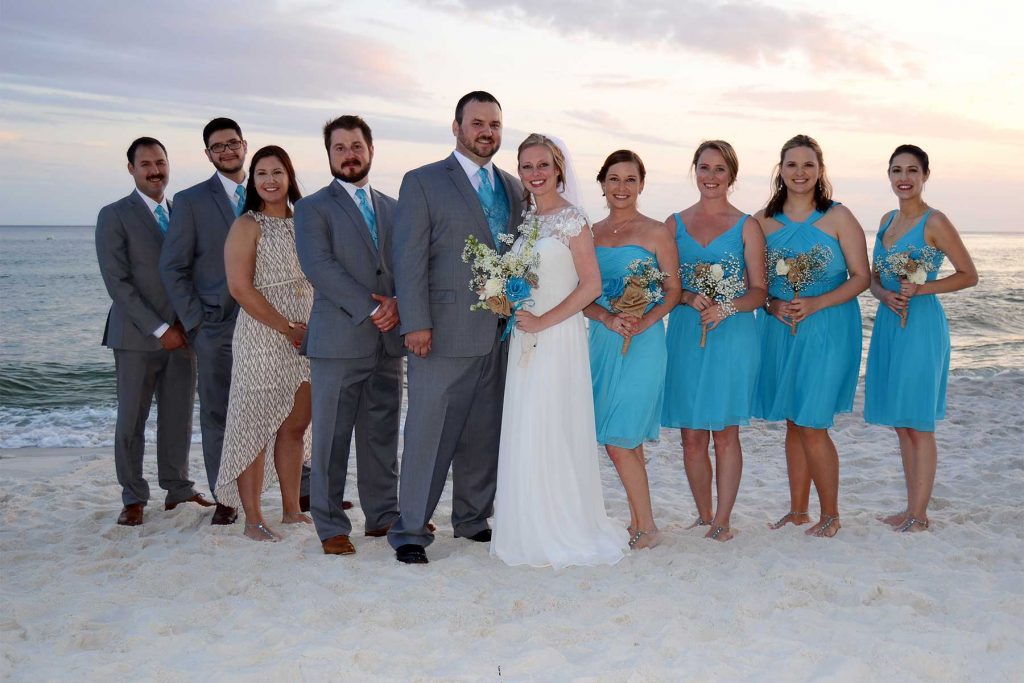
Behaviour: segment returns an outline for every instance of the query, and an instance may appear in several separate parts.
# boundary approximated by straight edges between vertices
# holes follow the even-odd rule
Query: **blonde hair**
[[[730,188],[735,182],[738,175],[738,158],[734,149],[730,143],[722,140],[706,140],[699,145],[694,154],[691,165],[691,169],[695,171],[700,156],[706,151],[710,149],[717,151],[723,156],[731,177],[729,183]]]
[[[557,184],[559,191],[564,190],[566,179],[566,168],[564,155],[558,145],[545,135],[537,133],[530,133],[519,146],[517,152],[517,163],[523,152],[530,147],[541,146],[545,147],[551,152],[556,172]],[[523,201],[529,205],[532,201],[531,194],[524,186],[524,192]]]

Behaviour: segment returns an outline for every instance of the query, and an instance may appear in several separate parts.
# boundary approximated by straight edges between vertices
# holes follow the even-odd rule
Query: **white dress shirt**
[[[247,178],[245,175],[241,183],[237,183],[229,178],[228,178],[218,171],[217,175],[223,186],[226,194],[233,209],[236,203],[236,198],[235,194],[238,187],[245,189]]]
[[[480,168],[485,168],[492,187],[495,187],[493,163],[489,159],[485,165],[481,167],[457,150],[453,153],[465,172],[475,191],[479,192],[480,178],[478,174]]]

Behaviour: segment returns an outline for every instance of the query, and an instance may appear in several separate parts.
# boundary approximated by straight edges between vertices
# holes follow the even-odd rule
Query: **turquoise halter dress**
[[[867,423],[931,432],[935,430],[935,422],[945,417],[946,389],[950,358],[950,339],[947,319],[938,297],[933,295],[917,295],[910,299],[905,329],[901,324],[901,317],[883,304],[879,304],[871,337],[866,370],[864,416]],[[873,252],[873,261],[885,288],[892,291],[899,291],[900,281],[880,265],[893,253],[909,252],[912,258],[920,258],[924,249],[928,263],[927,281],[934,281],[945,254],[933,248],[926,248],[924,230],[930,209],[914,227],[887,249],[883,246],[883,239],[897,212],[893,211],[885,225],[877,234]]]
[[[768,315],[761,316],[762,359],[754,403],[754,416],[773,421],[787,419],[800,426],[822,429],[832,427],[835,414],[851,412],[860,368],[862,336],[860,307],[857,298],[820,310],[800,322],[794,336],[789,326]],[[795,295],[787,279],[776,273],[773,255],[791,257],[821,245],[829,250],[829,258],[821,274],[800,292],[800,296],[817,296],[833,290],[847,281],[849,275],[839,241],[813,225],[825,214],[816,210],[803,221],[793,221],[782,213],[774,216],[783,226],[767,237],[769,290],[770,297],[790,301]]]

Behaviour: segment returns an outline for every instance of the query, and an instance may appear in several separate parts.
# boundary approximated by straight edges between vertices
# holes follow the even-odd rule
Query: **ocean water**
[[[0,227],[0,448],[111,446],[116,414],[115,390],[112,352],[100,345],[109,300],[97,268],[92,227]],[[952,340],[951,381],[976,385],[970,393],[983,400],[987,392],[1020,392],[1024,384],[1024,235],[967,233],[962,236],[982,276],[978,287],[940,297],[949,317]],[[865,357],[877,302],[867,292],[861,296]],[[152,415],[146,439],[155,438],[155,423]],[[869,254],[875,234],[868,234]],[[193,439],[200,439],[197,420]]]

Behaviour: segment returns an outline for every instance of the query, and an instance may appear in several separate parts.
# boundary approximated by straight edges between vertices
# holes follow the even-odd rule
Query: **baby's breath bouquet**
[[[659,270],[653,256],[642,259],[635,259],[628,264],[625,278],[610,281],[611,287],[605,287],[604,295],[614,312],[623,312],[641,318],[651,303],[660,303],[664,297],[662,284],[669,274]],[[632,338],[625,338],[622,345],[621,354],[626,356]]]
[[[534,248],[539,235],[539,222],[536,216],[530,216],[518,229],[524,238],[521,248],[501,253],[481,242],[473,234],[467,237],[462,257],[463,262],[470,264],[473,276],[468,286],[479,296],[479,301],[471,305],[471,310],[488,310],[501,317],[508,318],[509,322],[502,336],[502,341],[509,335],[514,325],[514,313],[530,303],[531,290],[538,286],[539,281],[535,269],[539,263],[539,257]],[[510,246],[515,242],[515,235],[504,233],[497,238],[505,245]]]
[[[918,249],[902,251],[889,251],[875,266],[876,270],[883,275],[899,280],[904,280],[916,285],[921,285],[926,282],[928,273],[937,271],[941,264],[943,255],[941,251],[928,244]],[[905,328],[909,311],[909,302],[901,310],[901,328]]]
[[[826,268],[832,257],[832,249],[823,245],[817,244],[808,251],[792,255],[787,255],[788,251],[774,250],[769,250],[768,255],[769,264],[774,262],[774,272],[776,277],[785,279],[794,292],[794,298],[799,296],[799,292],[815,282],[824,274]],[[790,322],[791,334],[796,336],[797,330],[797,323]]]
[[[702,294],[717,303],[729,312],[736,312],[730,301],[746,293],[746,286],[740,274],[742,270],[739,259],[730,254],[717,263],[697,262],[683,264],[680,269],[680,275],[686,289]],[[705,348],[708,325],[702,325],[700,347]]]

